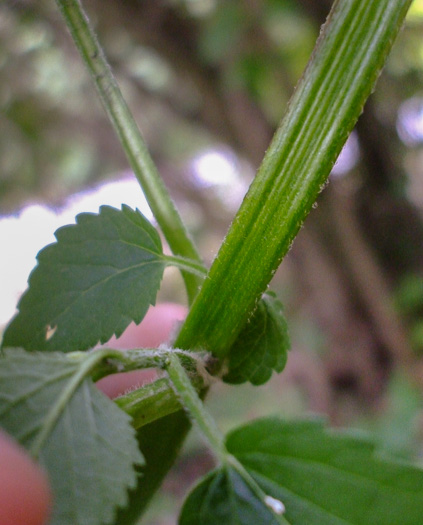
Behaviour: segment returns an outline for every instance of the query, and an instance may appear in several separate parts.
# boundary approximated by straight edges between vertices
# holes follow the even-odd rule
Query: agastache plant
[[[46,468],[55,497],[51,525],[136,524],[171,466],[191,425],[198,427],[216,459],[216,467],[198,482],[184,503],[178,520],[181,525],[243,524],[342,525],[417,525],[423,521],[423,470],[378,455],[373,442],[345,432],[331,431],[320,418],[291,421],[272,417],[252,421],[223,435],[202,401],[213,392],[213,382],[265,384],[274,373],[282,373],[288,357],[289,341],[282,305],[268,285],[317,198],[378,77],[405,18],[411,0],[339,0],[334,3],[309,62],[254,179],[210,269],[205,266],[157,170],[79,0],[55,0],[94,83],[107,114],[172,254],[164,254],[159,231],[138,211],[123,205],[120,210],[103,205],[97,214],[81,213],[74,224],[58,229],[55,242],[41,250],[16,314],[4,333],[0,363],[0,424]],[[181,270],[190,310],[174,341],[163,347],[119,351],[112,348],[91,349],[124,332],[130,322],[140,323],[156,297],[166,266],[175,266]],[[158,379],[111,401],[96,388],[93,382],[112,373],[154,367],[162,371]]]

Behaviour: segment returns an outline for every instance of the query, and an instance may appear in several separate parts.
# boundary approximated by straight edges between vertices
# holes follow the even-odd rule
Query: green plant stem
[[[132,418],[132,424],[136,430],[156,420],[179,410],[182,408],[179,400],[171,386],[167,378],[161,378],[119,397],[113,401]]]
[[[337,0],[320,36],[312,57],[290,103],[286,114],[234,221],[175,343],[178,348],[200,348],[211,351],[218,357],[225,356],[263,293],[326,182],[335,161],[374,86],[412,0]]]
[[[260,169],[230,229],[223,245],[175,343],[176,347],[185,349],[205,348],[220,356],[225,355],[263,292],[326,181],[332,166],[374,85],[412,0],[343,0],[335,3],[306,71],[303,76]],[[187,432],[187,421],[179,414],[175,414],[176,423],[172,416],[154,422],[142,436],[145,441],[154,444],[154,452],[164,443],[163,431],[172,423],[173,441],[164,454],[151,457],[167,465],[159,474],[151,473],[141,485],[139,493],[145,497],[131,517],[133,523],[158,487]]]
[[[270,497],[271,505],[269,501],[269,496],[265,493],[254,479],[239,461],[231,454],[227,453],[227,457],[225,458],[225,462],[227,466],[232,468],[238,472],[238,473],[249,486],[255,492],[256,496],[260,498],[268,507],[272,509],[281,525],[291,525],[284,517],[281,512],[275,512],[275,504],[283,505],[282,509],[284,509],[284,506],[283,502],[274,498]]]
[[[196,373],[200,367],[204,368],[206,364],[209,354],[205,354],[189,352],[183,350],[164,348],[148,348],[130,349],[125,351],[103,348],[100,350],[96,350],[93,354],[101,353],[102,357],[108,359],[108,364],[112,365],[112,369],[117,372],[125,372],[138,369],[153,368],[164,369],[170,354],[175,354],[182,360],[186,368]]]
[[[189,416],[198,427],[208,442],[213,452],[224,468],[227,467],[235,469],[250,486],[255,492],[258,497],[267,504],[266,495],[240,462],[231,454],[226,449],[224,436],[220,431],[215,421],[205,407],[197,392],[193,387],[189,378],[176,353],[170,353],[165,363],[166,369],[174,389],[182,404]],[[279,516],[280,523],[288,523],[283,517]]]
[[[104,348],[90,354],[90,364],[87,370],[92,370],[91,374],[92,380],[96,381],[107,375],[119,372],[151,368],[165,369],[170,355],[177,357],[183,364],[184,369],[189,376],[193,389],[199,392],[206,387],[206,378],[199,371],[204,371],[209,355],[202,355],[198,352],[192,353],[175,349],[148,349],[144,348],[127,350],[123,352],[118,350]],[[115,399],[115,403],[131,417],[133,426],[137,429],[167,415],[182,409],[180,401],[169,382],[168,378],[161,378],[135,389]],[[87,353],[73,353],[76,358],[87,359]]]
[[[136,354],[133,359],[129,352],[133,352],[133,350],[122,352],[124,351],[106,348],[102,348],[99,350],[95,350],[91,355],[101,355],[102,357],[98,365],[92,370],[91,377],[93,381],[97,381],[105,376],[120,372],[124,372],[133,370],[161,366],[164,359],[165,358],[157,354],[157,349],[140,349],[135,350]],[[86,355],[85,351],[80,354]],[[137,356],[142,353],[142,357]],[[79,354],[79,352],[74,354]]]
[[[132,169],[140,184],[152,211],[173,253],[196,261],[201,265],[202,261],[184,225],[148,151],[139,129],[124,99],[99,43],[79,0],[56,0],[76,45],[84,61],[94,80],[97,91],[126,154]],[[197,274],[183,272],[189,303],[193,300],[197,293],[202,281]]]
[[[191,273],[195,275],[201,279],[201,283],[207,275],[207,270],[202,264],[190,259],[184,258],[186,257],[165,255],[164,254],[163,258],[168,265],[176,266],[182,271]]]
[[[213,451],[220,460],[225,463],[227,452],[224,443],[224,438],[217,426],[214,420],[205,409],[203,403],[191,383],[177,355],[171,352],[166,361],[165,367],[175,391],[185,409],[198,426],[208,441]]]

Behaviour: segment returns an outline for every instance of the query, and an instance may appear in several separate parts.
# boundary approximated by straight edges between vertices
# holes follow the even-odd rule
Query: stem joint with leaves
[[[125,524],[136,523],[174,459],[192,422],[199,428],[217,459],[217,467],[199,482],[185,501],[178,521],[182,525],[236,524],[309,524],[344,523],[359,525],[418,525],[423,514],[423,471],[378,457],[371,442],[343,433],[330,432],[319,418],[293,422],[270,417],[247,423],[224,436],[202,402],[212,382],[221,380],[234,385],[247,382],[260,386],[285,368],[289,343],[282,305],[267,286],[321,190],[342,147],[373,88],[410,5],[410,0],[337,0],[321,32],[316,47],[266,155],[209,271],[205,266],[155,166],[79,0],[56,0],[106,111],[172,254],[164,254],[159,233],[140,212],[123,205],[121,211],[104,205],[97,214],[78,214],[75,224],[58,229],[55,242],[38,254],[38,265],[30,276],[28,289],[19,302],[19,312],[5,330],[0,367],[0,423],[46,467],[56,497],[50,525]],[[190,311],[171,347],[135,349],[124,353],[106,348],[86,351],[123,333],[132,320],[139,324],[155,300],[166,266],[179,267],[185,284]],[[161,371],[157,380],[109,401],[95,388],[93,381],[114,373],[152,367]]]

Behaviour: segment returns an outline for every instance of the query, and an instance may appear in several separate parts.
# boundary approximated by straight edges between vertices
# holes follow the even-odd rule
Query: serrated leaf
[[[217,524],[224,525],[280,525],[283,521],[264,502],[254,489],[242,475],[230,466],[223,466],[205,477],[194,489],[188,497],[182,509],[178,525],[213,525]]]
[[[83,378],[73,389],[69,387],[83,365],[83,359],[60,353],[45,354],[39,353],[28,353],[18,349],[6,352],[0,359],[0,425],[24,446],[33,452],[37,449],[39,460],[48,473],[54,497],[53,515],[48,525],[102,525],[112,523],[117,507],[125,505],[127,501],[127,490],[136,484],[135,464],[143,461],[135,438],[135,432],[130,423],[130,418],[94,386],[90,378]],[[51,423],[54,411],[56,416]]]
[[[265,493],[283,502],[286,508],[285,518],[293,525],[416,525],[422,522],[423,510],[423,470],[377,455],[374,445],[369,441],[349,434],[327,430],[321,421],[288,422],[273,418],[266,418],[246,425],[230,433],[227,439],[227,448],[241,463]]]
[[[273,292],[264,294],[254,313],[230,349],[227,362],[229,371],[223,378],[226,383],[238,384],[248,381],[255,385],[261,385],[269,380],[273,371],[280,372],[284,369],[287,359],[287,352],[290,345],[287,326],[284,316],[282,306]]]
[[[28,350],[68,351],[83,350],[105,342],[113,335],[120,336],[132,320],[139,324],[150,304],[154,304],[166,262],[163,256],[161,242],[157,232],[139,211],[125,206],[120,210],[107,206],[101,206],[99,214],[83,213],[77,216],[77,224],[63,227],[56,231],[57,242],[46,247],[38,254],[38,264],[29,277],[29,288],[18,303],[19,312],[6,329],[2,347],[22,347]]]

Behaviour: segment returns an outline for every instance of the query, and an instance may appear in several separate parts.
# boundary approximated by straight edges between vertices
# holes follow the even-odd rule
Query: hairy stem
[[[222,468],[230,468],[235,469],[261,500],[267,504],[267,499],[266,495],[240,462],[232,455],[226,449],[224,436],[220,431],[215,421],[211,415],[206,409],[196,390],[194,389],[188,376],[178,357],[174,352],[169,355],[165,365],[168,374],[176,394],[191,419],[198,427],[208,442],[213,452],[221,464]],[[279,523],[289,523],[280,516],[279,516]],[[283,506],[282,502],[277,502]],[[275,507],[271,507],[273,511]]]
[[[234,221],[175,343],[180,348],[200,348],[211,351],[219,357],[225,356],[266,288],[325,183],[336,159],[375,84],[385,60],[412,0],[374,0],[338,0],[335,4],[319,38],[315,51],[290,103],[287,113],[268,150],[261,166]]]
[[[190,381],[177,355],[172,352],[167,358],[165,366],[170,379],[176,394],[179,398],[181,403],[198,426],[203,434],[206,438],[216,456],[223,462],[228,454],[224,444],[224,438],[213,419],[205,408],[203,403]]]

